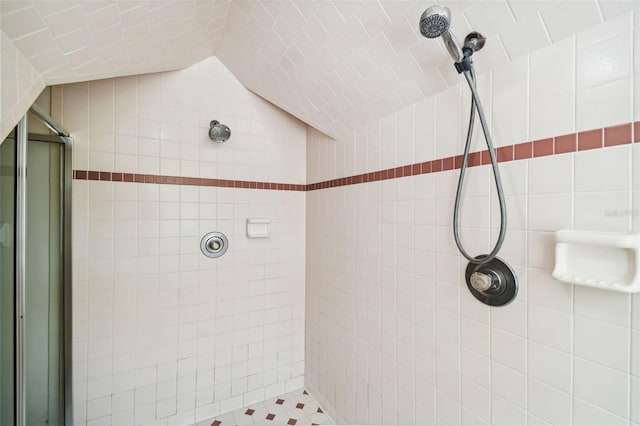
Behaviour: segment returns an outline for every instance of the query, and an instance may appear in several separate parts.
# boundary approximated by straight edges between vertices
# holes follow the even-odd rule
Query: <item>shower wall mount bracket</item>
[[[505,261],[495,256],[492,260],[485,264],[480,264],[469,262],[465,272],[466,283],[470,291],[476,299],[485,304],[491,306],[505,306],[514,300],[517,295],[519,286],[517,276],[511,267]],[[474,258],[480,260],[487,256],[485,255],[478,255]]]

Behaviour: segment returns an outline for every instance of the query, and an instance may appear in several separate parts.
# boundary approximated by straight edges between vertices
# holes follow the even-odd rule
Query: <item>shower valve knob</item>
[[[470,280],[472,287],[478,291],[484,292],[492,288],[493,280],[491,276],[487,274],[480,272],[475,272],[471,275]]]

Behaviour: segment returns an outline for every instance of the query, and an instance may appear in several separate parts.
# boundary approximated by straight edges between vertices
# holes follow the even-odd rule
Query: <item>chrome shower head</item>
[[[231,132],[229,127],[221,123],[216,120],[210,122],[209,136],[214,142],[221,143],[226,141],[231,137]]]
[[[446,6],[434,5],[425,10],[421,16],[419,24],[420,32],[425,38],[436,38],[441,36],[450,55],[456,63],[461,61],[463,57],[461,50],[457,41],[451,32],[449,31],[451,23],[451,15],[450,11]]]
[[[450,10],[444,6],[436,6],[438,5],[430,7],[424,11],[420,19],[420,33],[427,38],[436,38],[442,35],[449,30],[451,21],[450,14]]]

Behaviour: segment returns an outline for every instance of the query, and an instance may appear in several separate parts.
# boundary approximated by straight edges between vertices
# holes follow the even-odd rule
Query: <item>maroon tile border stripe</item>
[[[598,129],[558,136],[545,139],[527,142],[496,148],[496,155],[499,162],[505,162],[593,149],[632,143],[640,143],[640,122],[635,122]],[[340,186],[425,174],[461,168],[463,156],[459,155],[415,164],[377,171],[315,183],[307,185],[307,191],[330,188]],[[490,164],[489,152],[485,150],[477,152],[470,153],[468,157],[468,166],[473,167]]]
[[[307,191],[307,185],[301,184],[249,181],[217,179],[156,175],[114,172],[79,170],[74,170],[73,174],[73,178],[77,180],[107,181],[116,182],[129,182],[142,183],[199,186],[224,187],[235,188],[295,191]]]
[[[299,191],[311,191],[336,187],[439,172],[461,168],[463,157],[458,155],[424,162],[350,176],[309,184],[295,184],[234,180],[155,175],[83,170],[74,170],[73,179],[83,180],[185,185],[274,190]],[[640,143],[640,122],[629,123],[537,140],[496,148],[498,163],[560,154],[632,143]],[[490,158],[488,150],[470,153],[468,157],[468,166],[473,167],[490,164]]]

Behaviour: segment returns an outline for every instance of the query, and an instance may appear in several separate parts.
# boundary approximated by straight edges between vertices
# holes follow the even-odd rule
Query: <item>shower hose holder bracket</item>
[[[475,52],[470,48],[465,46],[462,50],[463,52],[463,59],[459,62],[455,62],[454,65],[456,69],[459,74],[463,73],[465,71],[469,71],[472,69],[473,63],[471,59],[471,55]]]

